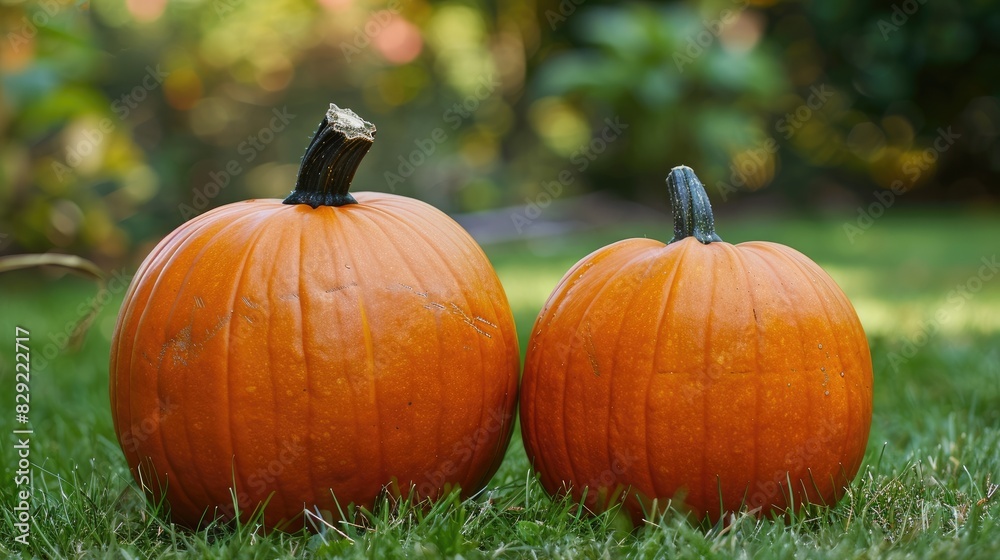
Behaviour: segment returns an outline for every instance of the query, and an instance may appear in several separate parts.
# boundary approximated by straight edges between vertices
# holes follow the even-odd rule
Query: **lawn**
[[[532,476],[517,432],[498,475],[477,499],[443,501],[428,509],[378,507],[363,526],[342,526],[338,532],[264,535],[252,525],[190,533],[163,522],[137,492],[112,430],[107,391],[108,345],[122,293],[117,290],[102,308],[81,348],[60,350],[63,331],[80,317],[80,307],[96,294],[95,284],[76,277],[50,278],[37,272],[10,273],[0,279],[0,364],[4,438],[0,555],[19,557],[223,557],[227,558],[328,557],[673,557],[856,558],[862,556],[1000,558],[1000,493],[989,500],[990,481],[1000,483],[1000,278],[976,282],[981,267],[1000,253],[1000,222],[995,215],[917,212],[894,209],[850,243],[841,222],[825,219],[732,218],[719,226],[720,235],[729,242],[760,239],[785,243],[812,257],[834,277],[855,304],[870,338],[875,371],[874,420],[865,462],[846,499],[832,509],[811,508],[784,522],[739,515],[730,524],[701,528],[673,515],[629,533],[622,531],[613,516],[585,517],[567,500],[550,500]],[[585,232],[567,238],[542,238],[486,247],[508,291],[524,350],[535,315],[561,275],[582,256],[607,243],[629,236],[670,237],[667,221]],[[15,448],[13,402],[14,325],[30,329],[33,356],[61,351],[42,368],[36,361],[31,383],[31,459],[34,470],[31,543],[27,550],[13,542]]]

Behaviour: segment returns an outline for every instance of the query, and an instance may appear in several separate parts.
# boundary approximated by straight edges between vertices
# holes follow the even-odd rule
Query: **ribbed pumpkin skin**
[[[298,529],[304,508],[339,518],[332,492],[345,512],[348,503],[370,507],[384,486],[406,495],[412,482],[421,497],[437,497],[445,486],[460,485],[465,496],[483,487],[495,472],[509,443],[516,404],[519,356],[512,316],[502,287],[482,250],[457,223],[427,204],[391,194],[354,193],[359,203],[338,207],[282,204],[279,200],[246,201],[221,207],[186,223],[159,244],[141,266],[126,296],[114,334],[111,357],[111,399],[115,429],[134,476],[156,500],[164,489],[172,520],[192,528],[217,516],[231,519],[233,481],[243,519],[268,498],[264,519],[267,527]]]
[[[587,506],[600,511],[630,487],[625,506],[637,524],[656,497],[661,510],[670,498],[680,498],[696,517],[718,520],[723,512],[759,508],[763,514],[786,509],[790,478],[795,502],[834,503],[860,467],[871,426],[873,373],[867,340],[852,305],[830,277],[809,259],[788,247],[766,242],[702,244],[691,236],[670,245],[647,239],[631,239],[605,247],[583,259],[564,276],[538,317],[529,343],[520,397],[522,430],[526,453],[550,493],[570,491],[578,501],[588,485]]]

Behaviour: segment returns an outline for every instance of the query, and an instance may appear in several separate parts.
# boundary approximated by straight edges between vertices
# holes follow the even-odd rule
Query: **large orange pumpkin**
[[[498,468],[510,438],[516,404],[519,355],[512,315],[501,284],[482,250],[456,222],[426,203],[391,194],[347,192],[355,170],[374,140],[375,128],[352,112],[332,105],[304,156],[295,191],[285,200],[253,200],[226,205],[187,222],[162,241],[143,262],[125,298],[112,339],[110,389],[115,428],[134,477],[153,499],[166,498],[172,520],[192,528],[216,518],[247,517],[265,504],[265,526],[292,529],[303,526],[303,510],[334,519],[351,504],[370,507],[383,490],[430,499],[459,486],[465,496],[483,487]]]
[[[805,255],[785,246],[768,242],[725,243],[717,236],[705,188],[688,167],[677,167],[668,176],[676,235],[668,245],[651,239],[630,239],[607,246],[584,258],[565,275],[541,311],[531,335],[522,382],[521,417],[524,445],[544,487],[551,493],[568,492],[598,511],[621,498],[635,523],[654,515],[669,503],[689,510],[698,519],[718,520],[723,513],[746,509],[767,515],[804,503],[835,504],[859,469],[867,443],[872,413],[872,363],[865,335],[853,307],[834,281]]]

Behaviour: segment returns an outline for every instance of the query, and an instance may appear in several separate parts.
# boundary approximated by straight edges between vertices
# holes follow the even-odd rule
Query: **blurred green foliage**
[[[568,23],[562,46],[539,67],[534,82],[540,92],[570,100],[581,114],[615,113],[634,124],[629,145],[617,163],[599,169],[597,183],[615,186],[637,197],[649,191],[655,199],[664,169],[678,162],[693,162],[712,193],[725,200],[733,193],[769,187],[783,198],[813,204],[903,183],[903,190],[927,186],[911,199],[995,199],[1000,190],[994,178],[1000,170],[1000,72],[1000,13],[995,2],[950,3],[909,0],[891,4],[716,1],[667,4],[592,2]]]
[[[146,253],[153,242],[194,214],[236,199],[285,196],[294,181],[298,159],[329,101],[352,108],[379,127],[378,141],[356,177],[355,188],[416,196],[449,211],[475,211],[530,201],[546,189],[562,196],[603,189],[663,207],[662,180],[669,168],[682,162],[696,167],[717,200],[764,188],[772,201],[816,206],[838,201],[848,206],[870,203],[872,189],[902,184],[909,200],[959,200],[996,204],[1000,166],[1000,10],[985,0],[957,3],[911,0],[880,4],[705,0],[669,4],[588,0],[463,1],[253,0],[44,0],[25,2],[3,1],[0,10],[0,252],[60,250],[111,262]]]

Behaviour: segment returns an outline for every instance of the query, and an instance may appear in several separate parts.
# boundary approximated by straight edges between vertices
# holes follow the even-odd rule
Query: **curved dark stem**
[[[688,237],[694,237],[703,244],[723,241],[715,232],[713,212],[703,184],[694,173],[692,169],[686,166],[678,166],[672,169],[666,180],[671,203],[674,228],[674,236],[668,244],[676,242]]]
[[[305,153],[301,162],[295,188],[283,202],[287,204],[306,204],[314,208],[321,206],[339,206],[358,203],[349,192],[355,172],[373,143],[376,130],[374,126],[349,109],[342,109],[332,103]]]

